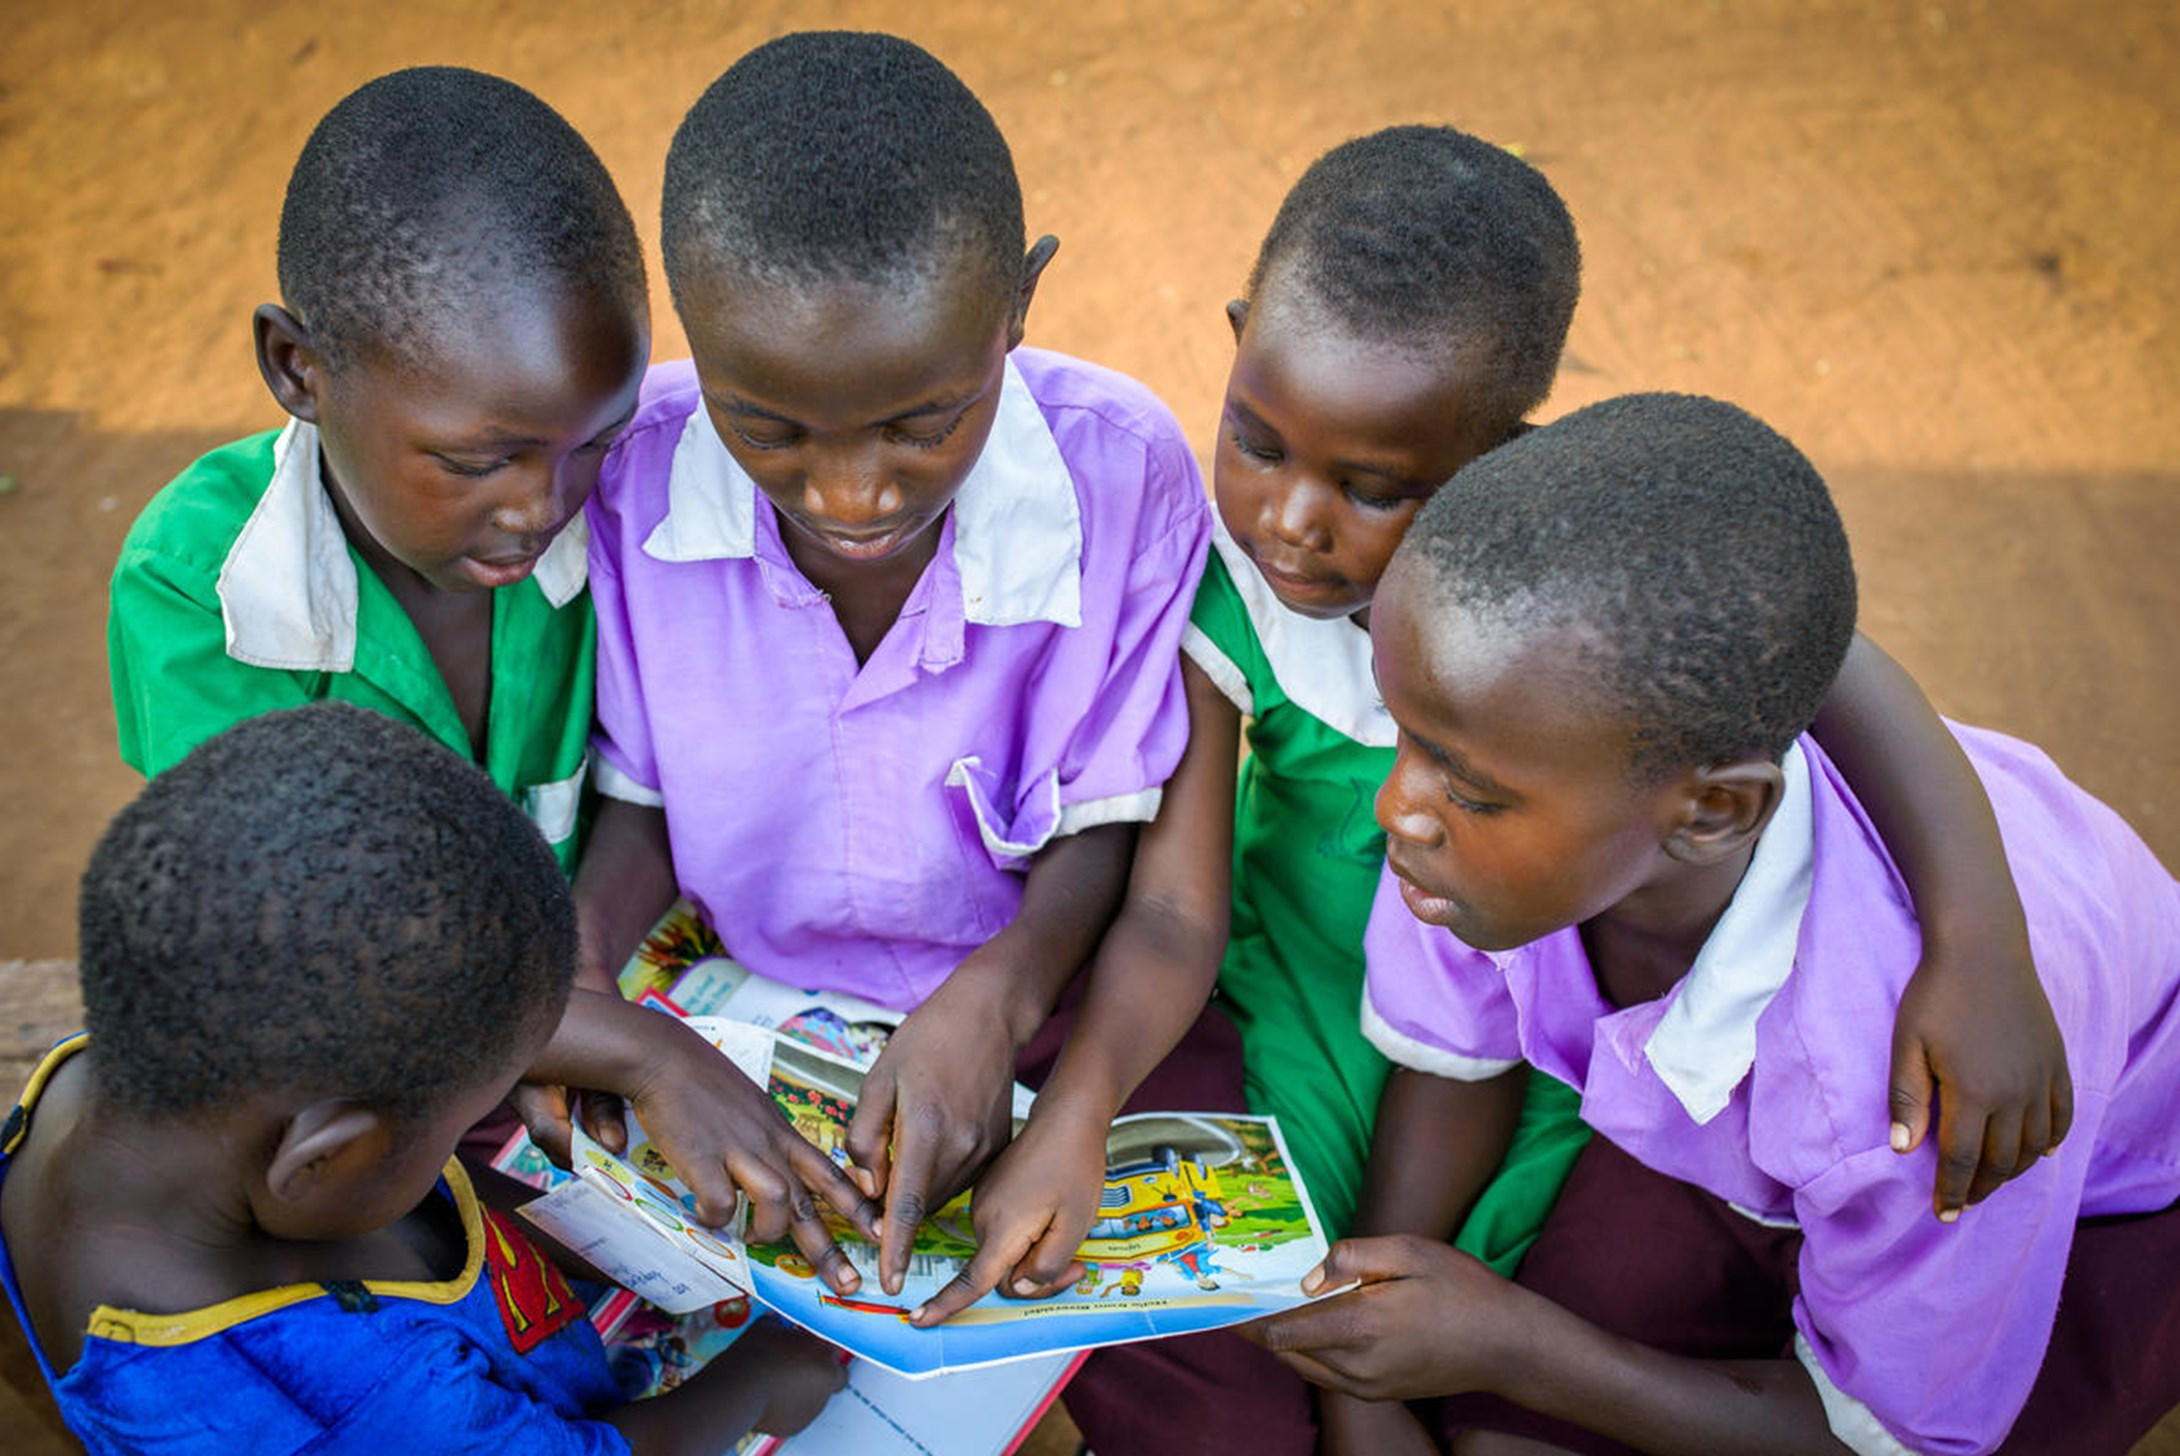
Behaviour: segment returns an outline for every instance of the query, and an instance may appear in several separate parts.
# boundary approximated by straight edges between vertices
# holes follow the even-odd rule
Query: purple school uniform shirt
[[[1738,889],[1688,974],[1664,998],[1617,1010],[1602,999],[1574,929],[1507,953],[1483,954],[1409,915],[1388,872],[1367,930],[1366,1030],[1395,1061],[1436,1074],[1476,1080],[1526,1060],[1581,1091],[1584,1120],[1649,1167],[1723,1197],[1754,1218],[1801,1228],[1796,1352],[1819,1388],[1835,1435],[1857,1451],[1985,1452],[1999,1444],[2026,1399],[2044,1358],[2076,1220],[2166,1208],[2180,1196],[2180,888],[2118,817],[2075,787],[2038,750],[1995,734],[1957,730],[1993,802],[2028,920],[2036,965],[2064,1034],[2076,1094],[2076,1121],[2061,1148],[1948,1227],[1931,1215],[1935,1138],[1907,1158],[1890,1151],[1887,1097],[1891,1032],[1900,992],[1919,963],[1920,939],[1904,884],[1845,782],[1810,739],[1787,755],[1789,788]]]
[[[794,986],[849,992],[908,1011],[1015,915],[1028,865],[1051,839],[1105,823],[1150,820],[1188,736],[1178,649],[1207,549],[1210,511],[1195,462],[1171,413],[1133,380],[1065,356],[1024,348],[1009,357],[992,435],[942,523],[939,549],[886,636],[860,668],[827,598],[789,560],[775,513],[719,440],[686,362],[654,367],[637,416],[609,459],[590,507],[592,592],[599,624],[598,775],[605,794],[664,807],[678,880],[743,964]]]

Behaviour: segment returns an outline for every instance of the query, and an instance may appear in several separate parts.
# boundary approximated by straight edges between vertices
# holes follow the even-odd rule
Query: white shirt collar
[[[1782,797],[1733,896],[1654,1028],[1644,1050],[1652,1068],[1699,1126],[1723,1110],[1754,1062],[1757,1021],[1792,971],[1812,881],[1814,848],[1810,776],[1802,747],[1798,743],[1784,756]]]
[[[314,425],[292,419],[275,442],[272,479],[226,555],[217,582],[228,656],[249,664],[273,669],[346,672],[354,667],[359,590],[355,564],[321,474],[318,435]],[[555,609],[572,601],[587,583],[588,522],[578,513],[539,558],[533,578]]]
[[[1313,619],[1285,607],[1213,512],[1213,542],[1233,580],[1269,665],[1288,699],[1337,732],[1366,747],[1394,747],[1398,729],[1384,705],[1375,685],[1369,636],[1350,619]]]
[[[1081,624],[1081,512],[1073,478],[1038,404],[1011,358],[1006,361],[995,421],[984,447],[954,500],[953,554],[961,583],[964,617],[972,623],[1003,626],[1042,620],[1071,628]],[[700,397],[678,440],[670,469],[667,513],[643,542],[646,556],[669,562],[751,558],[755,551],[758,488],[723,444]]]

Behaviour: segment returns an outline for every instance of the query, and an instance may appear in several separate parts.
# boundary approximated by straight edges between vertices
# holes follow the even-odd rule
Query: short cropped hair
[[[553,855],[526,817],[478,768],[417,730],[349,704],[322,703],[247,720],[206,742],[150,783],[104,832],[82,881],[79,926],[82,988],[100,1097],[147,1117],[213,1115],[264,1091],[352,1097],[407,1124],[500,1069],[547,1017],[557,1018],[571,990],[576,949],[573,901]]]
[[[1449,127],[1405,124],[1351,140],[1319,157],[1289,192],[1259,250],[1247,287],[1253,301],[1272,277],[1299,284],[1330,321],[1351,336],[1438,354],[1456,350],[1472,354],[1495,387],[1496,404],[1510,427],[1536,408],[1550,391],[1580,291],[1580,249],[1572,220],[1561,198],[1540,172],[1502,148]]]
[[[930,281],[943,268],[968,266],[988,274],[998,299],[1012,295],[1025,249],[1021,193],[1011,153],[992,116],[958,77],[925,50],[895,36],[852,32],[806,32],[783,36],[746,54],[712,84],[683,119],[668,153],[663,187],[662,245],[669,284],[678,307],[696,270],[728,263],[749,277],[787,285],[850,282],[893,288]]]
[[[283,298],[335,368],[366,349],[408,357],[481,281],[543,281],[569,289],[603,289],[634,313],[646,309],[645,268],[631,217],[598,155],[561,116],[531,93],[501,78],[457,67],[419,67],[371,80],[337,104],[311,133],[291,173],[281,217],[277,265]]]
[[[1845,531],[1819,472],[1787,439],[1735,406],[1694,396],[1649,393],[1595,404],[1502,446],[1467,466],[1419,512],[1399,552],[1427,567],[1432,612],[1461,609],[1510,632],[1572,626],[1588,644],[1578,670],[1596,684],[1604,707],[1632,725],[1630,778],[1653,782],[1685,767],[1759,756],[1776,761],[1812,721],[1844,658],[1856,624],[1856,579]]]

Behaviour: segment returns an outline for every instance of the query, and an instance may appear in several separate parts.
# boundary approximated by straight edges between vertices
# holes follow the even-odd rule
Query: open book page
[[[571,1162],[576,1176],[520,1209],[523,1216],[626,1289],[668,1314],[685,1314],[747,1294],[752,1283],[737,1228],[708,1229],[695,1219],[695,1199],[632,1115],[627,1116],[627,1153],[615,1154],[590,1137],[577,1119],[572,1135]],[[699,1017],[689,1023],[755,1082],[767,1078],[774,1043],[771,1033],[736,1022]]]
[[[1076,1351],[913,1381],[866,1361],[854,1362],[848,1384],[810,1425],[792,1437],[756,1446],[754,1456],[1005,1456],[1024,1441],[1085,1355]]]
[[[705,1230],[693,1221],[688,1191],[632,1121],[628,1154],[615,1156],[577,1131],[574,1162],[580,1177],[524,1209],[525,1214],[655,1306],[679,1314],[748,1292],[766,1306],[864,1358],[911,1376],[1228,1325],[1303,1303],[1298,1281],[1326,1252],[1325,1240],[1271,1118],[1177,1112],[1134,1115],[1113,1124],[1100,1213],[1078,1255],[1086,1269],[1077,1285],[1045,1301],[1018,1301],[992,1293],[934,1330],[912,1329],[907,1316],[954,1277],[976,1250],[966,1192],[928,1218],[915,1241],[903,1293],[887,1298],[872,1282],[858,1298],[835,1295],[789,1242],[742,1247],[729,1230]],[[774,1101],[808,1140],[841,1162],[862,1069],[788,1038],[708,1017],[690,1022],[754,1077],[762,1071]],[[858,1268],[874,1270],[877,1250],[836,1219],[832,1230]]]
[[[1020,1301],[992,1293],[933,1330],[911,1328],[907,1316],[951,1280],[976,1250],[966,1192],[933,1214],[918,1233],[902,1294],[888,1298],[871,1282],[863,1296],[845,1300],[820,1282],[791,1245],[754,1245],[747,1249],[754,1293],[762,1303],[857,1354],[906,1375],[915,1376],[1152,1337],[1219,1328],[1301,1304],[1300,1277],[1325,1256],[1326,1243],[1272,1118],[1173,1111],[1118,1119],[1108,1139],[1108,1172],[1099,1215],[1078,1255],[1086,1271],[1074,1287],[1044,1301]],[[769,1090],[805,1136],[838,1159],[861,1080],[857,1069],[783,1040],[774,1047]],[[840,1224],[833,1230],[858,1268],[874,1269],[877,1251]]]

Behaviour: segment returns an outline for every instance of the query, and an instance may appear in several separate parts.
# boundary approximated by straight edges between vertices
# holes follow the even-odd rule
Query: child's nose
[[[1266,502],[1267,526],[1271,533],[1294,547],[1319,552],[1328,551],[1331,546],[1331,534],[1326,522],[1326,499],[1324,489],[1316,483],[1300,478],[1292,478],[1276,487]]]
[[[1403,747],[1398,753],[1393,770],[1381,786],[1374,801],[1375,819],[1391,838],[1426,848],[1436,847],[1444,837],[1438,819],[1421,808],[1415,790],[1415,776],[1408,768],[1408,751]]]
[[[844,450],[824,453],[813,462],[803,488],[805,508],[813,517],[851,528],[879,521],[900,511],[903,497],[898,487],[888,479],[874,451]]]
[[[579,474],[564,464],[557,468],[545,467],[523,473],[517,482],[518,490],[502,502],[494,515],[494,525],[510,535],[533,536],[555,530],[579,509],[590,486],[574,478]]]

